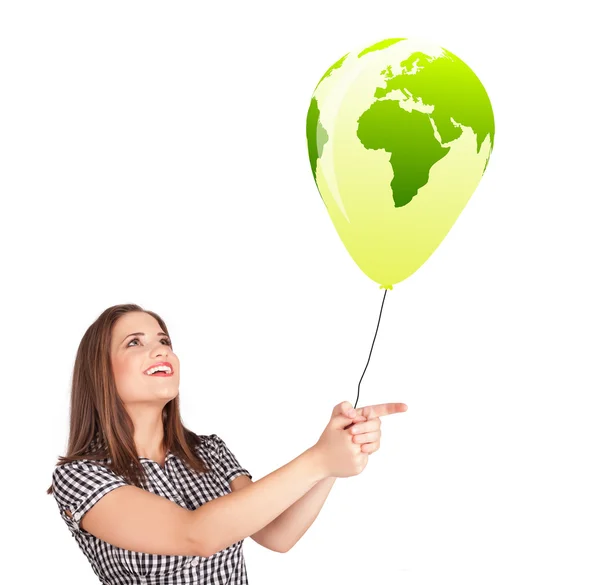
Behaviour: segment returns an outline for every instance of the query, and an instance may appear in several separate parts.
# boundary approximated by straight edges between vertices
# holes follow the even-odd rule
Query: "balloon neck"
[[[393,285],[389,284],[383,284],[380,287],[380,289],[386,288],[385,289],[391,290],[393,289]]]

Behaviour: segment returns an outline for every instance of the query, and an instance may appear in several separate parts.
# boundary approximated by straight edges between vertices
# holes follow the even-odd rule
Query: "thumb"
[[[351,403],[347,401],[344,401],[335,406],[332,413],[332,417],[336,416],[341,415],[347,416],[348,411],[349,411],[353,408]]]

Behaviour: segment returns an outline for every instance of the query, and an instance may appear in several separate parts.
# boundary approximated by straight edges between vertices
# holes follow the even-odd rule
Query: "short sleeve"
[[[252,476],[246,468],[242,467],[238,460],[227,446],[223,439],[213,433],[210,437],[215,447],[217,461],[216,463],[223,477],[227,483],[230,483],[232,480],[241,475],[246,475],[252,479]]]
[[[114,489],[128,484],[123,477],[117,475],[106,467],[90,461],[83,460],[64,464],[55,468],[52,478],[53,494],[58,505],[61,515],[72,532],[82,532],[87,534],[85,530],[80,527],[81,518],[105,495]],[[66,509],[72,513],[70,518],[66,513]]]

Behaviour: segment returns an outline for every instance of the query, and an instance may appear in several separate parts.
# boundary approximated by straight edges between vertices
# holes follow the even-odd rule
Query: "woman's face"
[[[111,343],[111,360],[118,393],[125,404],[155,404],[162,407],[178,395],[180,375],[178,358],[171,348],[171,342],[154,317],[146,313],[136,311],[127,313],[118,319],[113,327]],[[160,362],[168,362],[172,372],[168,375],[147,375],[146,370]]]

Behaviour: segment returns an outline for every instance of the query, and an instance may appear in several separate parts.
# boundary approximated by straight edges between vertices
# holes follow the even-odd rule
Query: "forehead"
[[[143,332],[152,336],[162,329],[157,320],[149,314],[140,312],[132,312],[124,314],[118,319],[113,328],[113,340],[118,344],[124,337],[130,333],[139,332]]]

